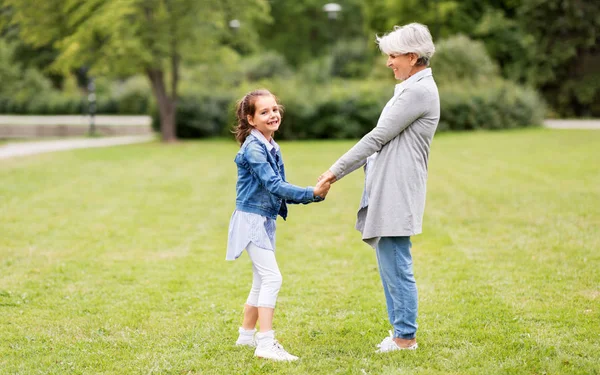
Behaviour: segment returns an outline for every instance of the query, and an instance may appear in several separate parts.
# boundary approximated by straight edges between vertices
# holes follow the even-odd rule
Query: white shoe
[[[256,357],[274,360],[277,361],[295,361],[299,359],[299,357],[292,355],[285,350],[282,345],[277,342],[277,340],[273,340],[271,345],[259,345],[256,349],[254,354]]]
[[[379,344],[377,344],[377,348],[381,348],[382,346],[386,346],[390,345],[388,343],[389,341],[393,341],[393,334],[391,330],[388,331],[389,335],[390,336],[385,337],[381,343]]]
[[[256,333],[256,329],[250,330],[246,330],[240,327],[238,331],[239,331],[239,335],[237,340],[236,342],[236,346],[243,346],[256,347],[257,345],[256,340],[254,334]]]
[[[380,348],[375,352],[377,353],[381,353],[394,351],[401,350],[414,350],[418,348],[418,344],[416,342],[413,344],[407,347],[399,347],[393,339],[393,333],[389,330],[390,336],[386,337],[381,343],[377,345]]]

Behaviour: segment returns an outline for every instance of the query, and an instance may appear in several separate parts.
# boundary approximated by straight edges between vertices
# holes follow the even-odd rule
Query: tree
[[[34,48],[23,42],[19,36],[18,26],[9,24],[13,16],[13,11],[10,7],[4,6],[3,0],[0,0],[0,38],[5,42],[9,44],[13,50],[11,58],[16,63],[27,69],[32,69],[42,72],[47,78],[51,80],[54,87],[61,88],[65,77],[60,74],[49,72],[44,70],[57,58],[58,53],[52,46],[52,42],[40,47]]]
[[[372,30],[388,30],[394,25],[400,25],[416,21],[428,25],[434,37],[434,42],[457,33],[463,33],[472,38],[484,41],[488,53],[497,62],[504,77],[522,83],[534,86],[542,92],[545,98],[560,115],[567,116],[598,116],[600,112],[600,89],[600,2],[589,0],[422,0],[365,0],[367,23]]]
[[[0,86],[0,98],[10,98],[22,102],[36,95],[40,95],[51,91],[51,84],[49,80],[43,76],[41,72],[33,67],[25,67],[16,60],[15,55],[16,47],[0,39],[0,75],[2,82]]]
[[[176,141],[175,121],[180,75],[182,64],[210,59],[210,51],[222,42],[229,32],[228,25],[232,16],[241,21],[250,44],[257,39],[251,36],[255,34],[253,24],[269,21],[269,8],[267,0],[43,0],[4,0],[4,4],[12,9],[12,23],[18,26],[21,38],[34,47],[44,46],[53,41],[60,54],[51,67],[59,71],[67,71],[85,66],[89,67],[91,74],[123,77],[139,73],[145,74],[150,81],[159,111],[162,139],[166,142]]]
[[[464,31],[453,26],[453,20],[459,18],[463,18],[461,25],[465,24],[464,19],[468,17],[459,11],[459,2],[450,0],[366,0],[364,6],[368,27],[374,32],[380,34],[391,31],[394,25],[404,25],[413,22],[417,22],[422,23],[428,26],[432,34],[434,41],[441,36],[445,36]]]
[[[600,17],[600,2],[591,0],[523,0],[518,15],[522,26],[535,37],[534,64],[536,71],[536,84],[542,91],[547,99],[561,114],[569,116],[582,116],[599,115],[600,89]]]
[[[342,0],[330,1],[341,4],[342,10],[335,19],[329,19],[323,8],[324,4],[330,2],[323,0],[271,0],[273,24],[262,25],[259,30],[262,44],[269,49],[273,49],[285,56],[286,60],[294,66],[299,66],[325,54],[330,53],[332,46],[341,40],[347,40],[365,36],[365,27],[361,0]]]

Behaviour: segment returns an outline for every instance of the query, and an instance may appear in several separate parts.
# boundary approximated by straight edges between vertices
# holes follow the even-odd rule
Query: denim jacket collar
[[[254,136],[266,146],[268,151],[271,152],[274,148],[277,153],[280,149],[279,145],[275,142],[273,138],[271,138],[271,141],[268,141],[260,131],[256,129],[252,129],[250,133]]]
[[[422,70],[400,83],[395,86],[394,95],[396,95],[402,91],[405,88],[411,84],[418,81],[422,78],[428,76],[432,76],[432,72],[431,68],[427,68],[423,70]]]

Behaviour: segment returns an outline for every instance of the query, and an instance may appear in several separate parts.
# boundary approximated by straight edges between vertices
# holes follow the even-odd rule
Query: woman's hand
[[[331,184],[327,181],[322,180],[318,182],[316,187],[315,187],[313,192],[314,196],[320,196],[321,198],[325,198],[329,191],[331,186]]]
[[[322,181],[328,182],[332,184],[333,183],[337,180],[336,176],[329,170],[318,177],[317,181],[321,182]]]

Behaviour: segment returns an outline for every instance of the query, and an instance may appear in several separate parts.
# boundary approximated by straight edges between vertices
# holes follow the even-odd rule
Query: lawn
[[[40,155],[0,161],[0,374],[532,374],[600,374],[600,131],[529,130],[437,135],[432,147],[424,233],[413,238],[415,272],[419,290],[420,314],[417,352],[373,353],[389,328],[374,254],[352,227],[362,188],[362,172],[358,171],[335,184],[324,203],[291,207],[288,221],[278,220],[278,260],[284,279],[274,322],[278,338],[290,352],[301,357],[297,363],[273,363],[253,358],[251,349],[234,347],[242,309],[251,281],[251,268],[247,255],[234,262],[224,262],[228,223],[235,201],[235,144],[226,140],[185,142],[170,147],[154,143]],[[307,186],[353,144],[348,141],[281,142],[290,182]]]

